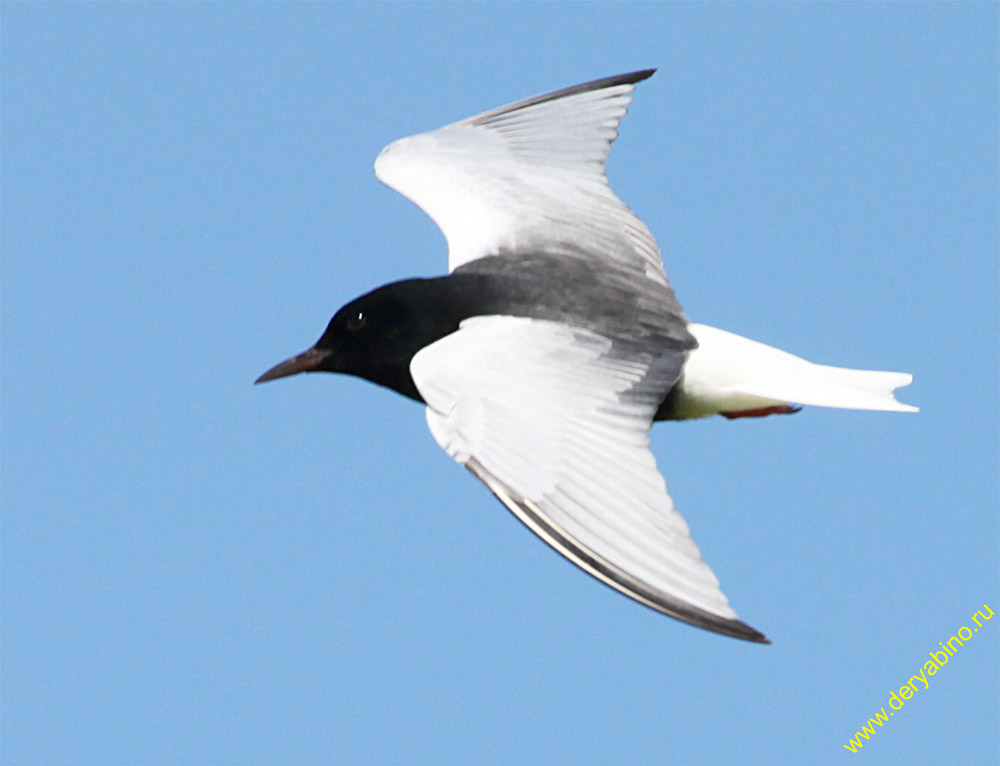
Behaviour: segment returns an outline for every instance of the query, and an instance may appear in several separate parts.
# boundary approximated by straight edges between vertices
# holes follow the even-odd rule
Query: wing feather
[[[377,178],[415,203],[436,222],[449,243],[449,270],[489,255],[535,251],[562,252],[569,256],[607,261],[639,269],[656,282],[667,285],[659,250],[648,228],[610,191],[604,167],[636,83],[653,74],[652,69],[586,83],[496,109],[429,132],[401,139],[384,148],[375,162]]]
[[[427,406],[427,421],[436,440],[456,460],[484,482],[517,517],[553,548],[595,577],[637,601],[690,624],[751,641],[767,642],[761,634],[739,620],[690,536],[688,525],[675,509],[649,447],[648,432],[663,393],[677,379],[684,354],[641,355],[595,333],[559,323],[522,317],[486,316],[466,320],[456,332],[418,352],[411,364],[411,374]]]

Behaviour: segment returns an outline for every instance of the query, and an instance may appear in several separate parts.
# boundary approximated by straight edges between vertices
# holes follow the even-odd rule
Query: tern
[[[375,161],[376,177],[420,207],[440,228],[448,243],[448,276],[398,281],[373,290],[340,308],[314,346],[263,373],[257,383],[305,372],[336,372],[359,376],[426,405],[427,424],[438,445],[485,484],[515,516],[547,544],[592,576],[648,607],[695,626],[751,642],[770,643],[765,636],[739,619],[692,539],[688,525],[676,509],[648,445],[652,422],[722,415],[733,419],[795,412],[805,405],[865,410],[918,411],[894,399],[893,391],[912,382],[911,374],[828,367],[723,330],[688,321],[665,274],[659,249],[647,226],[610,190],[604,166],[636,85],[656,70],[643,70],[588,82],[525,100],[388,144]]]

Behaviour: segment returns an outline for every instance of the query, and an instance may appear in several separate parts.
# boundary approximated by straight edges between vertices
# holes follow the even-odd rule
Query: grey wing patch
[[[581,258],[568,258],[549,252],[515,253],[481,258],[454,269],[453,275],[489,275],[489,289],[478,285],[479,303],[477,314],[497,313],[552,320],[587,329],[614,340],[617,347],[629,347],[634,354],[643,351],[661,354],[694,349],[698,344],[687,328],[689,323],[671,288],[643,278],[642,271],[608,263],[597,267]]]

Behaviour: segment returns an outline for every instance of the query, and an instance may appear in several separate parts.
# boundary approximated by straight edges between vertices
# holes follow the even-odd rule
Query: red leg
[[[777,405],[774,406],[735,412],[722,412],[721,415],[728,419],[734,419],[746,417],[762,417],[774,414],[792,414],[801,410],[801,407],[790,405]]]

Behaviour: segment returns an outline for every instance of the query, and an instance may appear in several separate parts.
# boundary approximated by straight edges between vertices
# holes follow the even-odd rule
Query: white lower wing
[[[678,374],[683,357],[657,359],[650,355],[625,354],[604,336],[552,322],[504,316],[467,319],[458,331],[418,352],[410,370],[427,407],[428,424],[437,442],[457,461],[479,477],[515,515],[546,542],[590,574],[641,603],[698,627],[753,641],[767,641],[761,634],[739,621],[690,536],[688,526],[673,505],[649,448],[648,431],[662,395]]]

